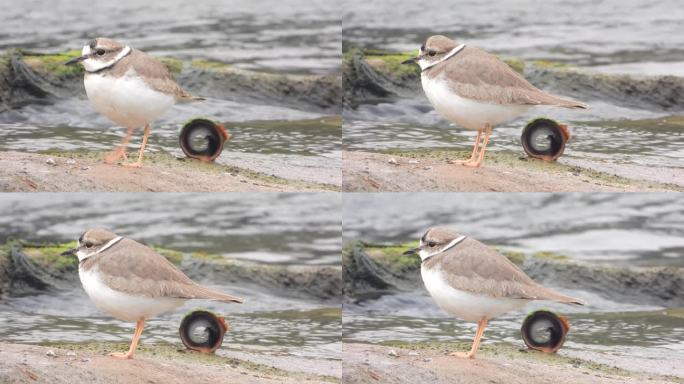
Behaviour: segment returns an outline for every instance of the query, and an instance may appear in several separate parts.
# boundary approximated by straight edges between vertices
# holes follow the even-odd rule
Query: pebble
[[[67,163],[65,164],[72,165],[76,164],[76,160],[70,159],[69,159],[65,162]]]
[[[396,351],[394,350],[390,350],[388,353],[388,355],[394,357],[398,357],[398,355]]]
[[[56,161],[52,158],[48,158],[46,161],[46,164],[50,165],[55,166],[57,165]]]
[[[75,352],[71,351],[70,351],[66,353],[67,356],[74,357],[78,355]]]
[[[418,356],[419,354],[419,353],[415,351],[412,351],[408,352],[408,355],[411,356]]]
[[[46,353],[47,356],[51,357],[55,357],[57,356],[55,352],[52,350],[48,350]]]
[[[426,170],[430,170],[434,167],[430,166],[424,166],[423,169]]]
[[[87,170],[91,168],[88,166],[83,166],[79,169],[83,170]]]
[[[414,159],[411,159],[407,162],[410,164],[417,164],[421,163],[419,161]]]
[[[399,164],[395,158],[390,158],[388,161],[388,163],[393,165],[397,165]]]

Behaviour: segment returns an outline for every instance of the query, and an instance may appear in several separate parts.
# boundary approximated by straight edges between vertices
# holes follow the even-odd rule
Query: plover
[[[585,301],[564,295],[542,286],[531,279],[517,266],[495,250],[476,240],[446,228],[436,227],[428,230],[420,240],[419,247],[406,252],[406,254],[418,254],[421,258],[421,274],[425,287],[439,307],[451,315],[464,320],[477,323],[477,331],[471,349],[468,353],[456,352],[450,354],[459,357],[474,358],[488,321],[507,312],[519,309],[531,300],[548,300],[569,304],[584,305]]]
[[[225,302],[244,303],[243,299],[204,287],[194,282],[165,258],[152,249],[133,240],[122,237],[104,229],[92,229],[85,232],[78,240],[78,247],[63,254],[75,254],[79,260],[79,275],[83,288],[98,309],[122,321],[136,321],[136,328],[129,350],[125,353],[111,353],[112,356],[129,359],[133,356],[144,327],[146,319],[174,309],[184,304],[188,299],[204,299]]]
[[[538,89],[497,57],[473,46],[458,43],[444,36],[436,35],[428,38],[420,48],[418,56],[405,61],[404,64],[417,63],[421,69],[421,83],[426,96],[437,112],[451,122],[467,129],[477,130],[477,135],[470,159],[461,164],[478,168],[483,162],[492,127],[512,120],[523,114],[532,106],[545,105],[569,108],[586,109],[586,105],[580,102],[555,96]]]
[[[141,167],[145,148],[150,131],[150,124],[173,106],[176,101],[193,101],[202,99],[186,92],[176,83],[166,67],[159,61],[141,51],[107,38],[97,38],[90,41],[83,47],[81,56],[68,61],[66,64],[82,63],[85,69],[84,83],[86,92],[93,108],[117,124],[127,128],[127,133],[117,149],[105,157],[105,163],[114,163],[122,157],[126,166]],[[137,162],[127,163],[126,148],[135,128],[144,127],[144,134]]]

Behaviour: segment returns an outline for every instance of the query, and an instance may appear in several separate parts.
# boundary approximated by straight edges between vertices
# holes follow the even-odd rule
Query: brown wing
[[[494,102],[498,104],[548,105],[553,105],[571,108],[587,108],[583,104],[576,101],[564,99],[547,93],[537,88],[509,66],[498,58],[476,47],[466,46],[463,50],[448,60],[435,66],[435,73],[441,67],[448,78],[455,80],[449,84],[452,90],[463,97],[481,101]]]
[[[129,66],[132,66],[134,70],[145,78],[145,82],[155,90],[171,94],[177,99],[182,100],[202,100],[193,96],[185,91],[177,84],[165,65],[154,57],[150,56],[143,52],[136,49],[132,49],[131,53],[119,61],[112,69],[119,71],[119,75],[123,75]]]
[[[456,289],[476,293],[487,292],[489,296],[497,297],[516,298],[534,300],[552,300],[566,303],[583,304],[581,300],[575,299],[555,292],[538,284],[528,276],[516,265],[495,250],[472,238],[468,238],[461,243],[441,254],[434,257],[436,260],[429,259],[426,263],[436,263],[438,260],[450,286]],[[478,286],[477,291],[473,288]]]
[[[243,299],[212,290],[201,286],[194,282],[164,257],[148,247],[129,239],[124,239],[102,253],[86,260],[83,268],[91,268],[96,264],[97,269],[111,288],[118,291],[151,297],[167,297],[189,299],[209,299],[230,302],[237,302],[242,303]]]

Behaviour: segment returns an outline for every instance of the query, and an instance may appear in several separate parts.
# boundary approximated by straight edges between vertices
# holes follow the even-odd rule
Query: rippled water
[[[178,330],[184,314],[197,309],[205,309],[225,316],[231,328],[224,338],[223,348],[275,354],[282,353],[291,355],[335,359],[340,359],[341,311],[337,308],[326,307],[320,303],[301,301],[275,296],[273,292],[267,293],[254,289],[205,283],[209,286],[244,297],[249,304],[239,305],[224,304],[205,301],[189,301],[183,307],[148,321],[142,339],[143,344],[168,343],[180,345]],[[0,334],[0,340],[27,343],[69,343],[106,341],[111,342],[129,343],[134,329],[134,324],[114,319],[98,311],[80,288],[72,291],[6,299],[0,302],[0,320],[3,324]]]
[[[207,58],[233,64],[243,68],[285,72],[328,73],[339,69],[341,55],[341,23],[339,17],[340,5],[323,0],[291,0],[286,2],[270,0],[241,1],[237,0],[207,0],[191,2],[180,0],[151,1],[121,0],[110,2],[94,2],[86,0],[30,0],[24,1],[0,0],[3,11],[0,15],[0,51],[15,47],[44,51],[60,51],[81,48],[86,41],[100,35],[124,41],[137,48],[158,55],[165,55],[189,59]]]
[[[345,0],[343,40],[356,45],[403,51],[414,51],[427,36],[441,34],[455,37],[498,53],[529,59],[545,59],[566,62],[582,66],[614,65],[614,71],[628,63],[632,66],[625,72],[658,73],[681,73],[684,54],[682,46],[684,10],[678,0],[653,1],[623,0],[594,1],[582,0],[569,1],[553,0],[540,2],[535,0],[517,0],[502,2],[474,0],[461,0],[457,2],[396,0],[373,2],[358,0]]]
[[[61,242],[74,240],[89,228],[102,227],[141,242],[189,252],[202,251],[262,262],[290,264],[320,264],[339,265],[341,199],[335,194],[191,194],[163,193],[145,194],[101,193],[95,194],[42,193],[38,194],[3,194],[0,199],[0,243],[10,238],[19,238],[39,242]]]

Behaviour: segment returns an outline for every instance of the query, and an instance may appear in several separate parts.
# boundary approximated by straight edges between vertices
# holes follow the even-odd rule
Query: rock
[[[56,352],[55,354],[54,350],[48,350],[46,353],[47,356],[52,357],[57,357]]]
[[[395,350],[390,350],[388,353],[388,355],[393,357],[397,357],[399,356]]]
[[[399,164],[396,159],[392,157],[388,161],[388,163],[393,165],[397,165]]]
[[[56,161],[52,158],[48,158],[46,161],[46,164],[53,166],[56,166],[57,165]]]
[[[72,159],[67,159],[66,164],[69,165],[74,165],[76,164],[76,160]]]

